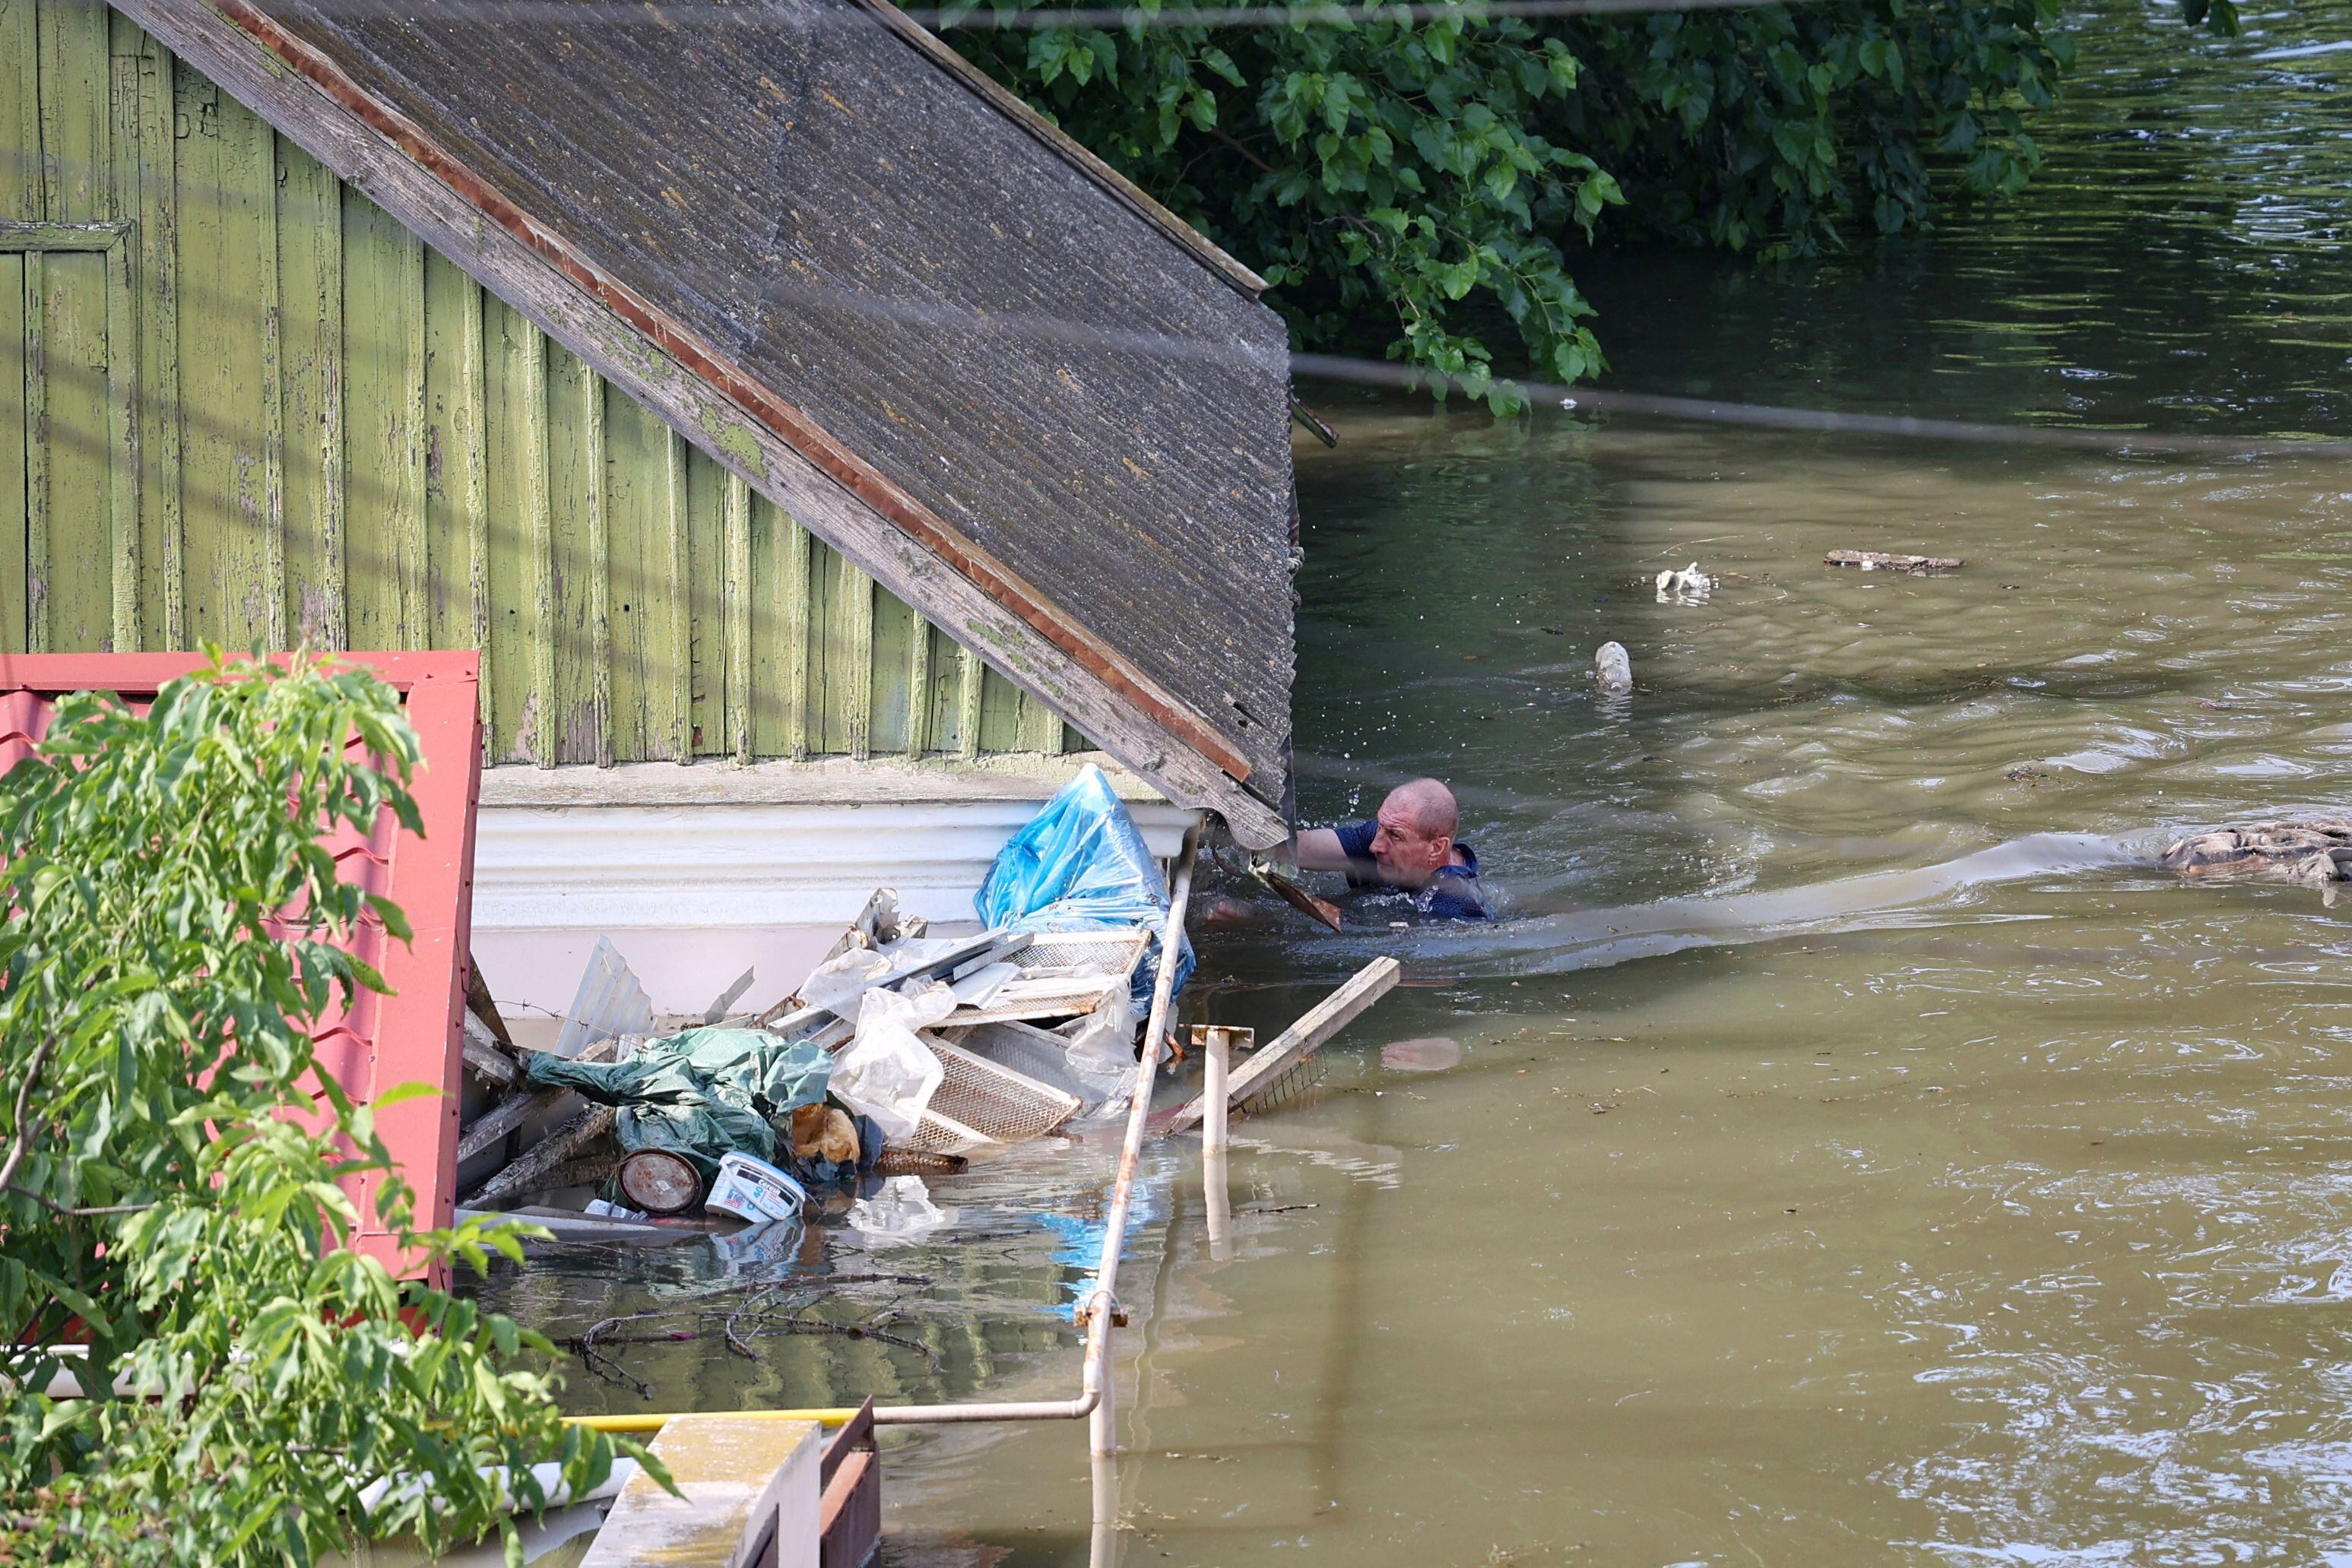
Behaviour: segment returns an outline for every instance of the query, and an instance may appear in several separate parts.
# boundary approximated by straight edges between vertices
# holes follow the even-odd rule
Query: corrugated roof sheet
[[[1277,835],[1288,767],[1292,639],[1286,339],[1282,324],[1248,292],[1255,280],[887,8],[861,0],[701,0],[628,5],[352,6],[330,0],[123,0],[121,7],[879,579],[1182,803],[1217,808],[1252,841]]]
[[[454,1223],[464,970],[469,950],[475,804],[479,778],[478,654],[467,653],[342,653],[394,685],[422,745],[425,765],[411,784],[425,832],[405,833],[387,811],[365,837],[343,829],[332,841],[342,877],[397,904],[411,924],[413,941],[399,944],[373,917],[362,922],[350,947],[385,977],[392,994],[362,993],[351,1007],[318,1019],[312,1036],[319,1063],[354,1100],[367,1102],[403,1083],[421,1081],[445,1092],[388,1107],[378,1119],[379,1130],[415,1198],[415,1219],[425,1228]],[[0,773],[22,760],[47,733],[54,699],[76,691],[108,690],[140,706],[171,679],[201,665],[197,654],[0,655]],[[363,1216],[359,1245],[400,1267],[372,1202],[381,1176],[368,1176],[352,1185]]]

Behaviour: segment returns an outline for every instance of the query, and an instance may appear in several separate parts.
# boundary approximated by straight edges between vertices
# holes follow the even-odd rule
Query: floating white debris
[[[1657,574],[1655,584],[1657,600],[1661,602],[1696,603],[1705,601],[1711,593],[1715,580],[1696,563],[1692,562],[1686,569],[1664,570]]]
[[[1633,682],[1629,654],[1622,643],[1613,641],[1602,643],[1595,653],[1595,679],[1604,692],[1624,693],[1632,691]]]

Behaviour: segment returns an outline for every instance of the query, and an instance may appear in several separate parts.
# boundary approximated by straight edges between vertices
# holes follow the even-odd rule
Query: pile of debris
[[[600,941],[552,1051],[519,1050],[478,973],[469,984],[465,1057],[475,1113],[462,1128],[458,1178],[468,1208],[507,1207],[593,1187],[599,1196],[579,1207],[543,1203],[519,1208],[559,1233],[610,1233],[610,1221],[650,1223],[722,1214],[757,1225],[798,1216],[811,1190],[879,1176],[953,1173],[973,1154],[1038,1137],[1081,1120],[1123,1113],[1138,1077],[1137,1037],[1160,961],[1159,933],[1170,904],[1160,870],[1108,782],[1090,768],[1066,787],[1001,852],[975,903],[987,929],[975,936],[936,937],[882,888],[786,1001],[756,1016],[726,1017],[740,984],[695,1026],[659,1034],[645,991],[610,941]],[[1172,955],[1179,987],[1192,965],[1188,945]]]

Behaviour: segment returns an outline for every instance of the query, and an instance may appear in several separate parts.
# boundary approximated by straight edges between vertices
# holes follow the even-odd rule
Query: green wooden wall
[[[490,757],[546,764],[692,758],[1060,751],[1083,743],[1057,719],[866,578],[138,28],[95,0],[0,0],[0,651],[170,650],[209,640],[234,647],[481,648]]]

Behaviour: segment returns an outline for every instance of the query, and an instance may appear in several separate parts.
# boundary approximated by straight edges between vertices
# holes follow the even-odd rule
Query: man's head
[[[1421,887],[1452,858],[1454,834],[1458,828],[1458,811],[1454,796],[1444,784],[1433,779],[1417,779],[1395,789],[1386,797],[1377,814],[1377,830],[1370,849],[1384,880],[1396,886]]]

